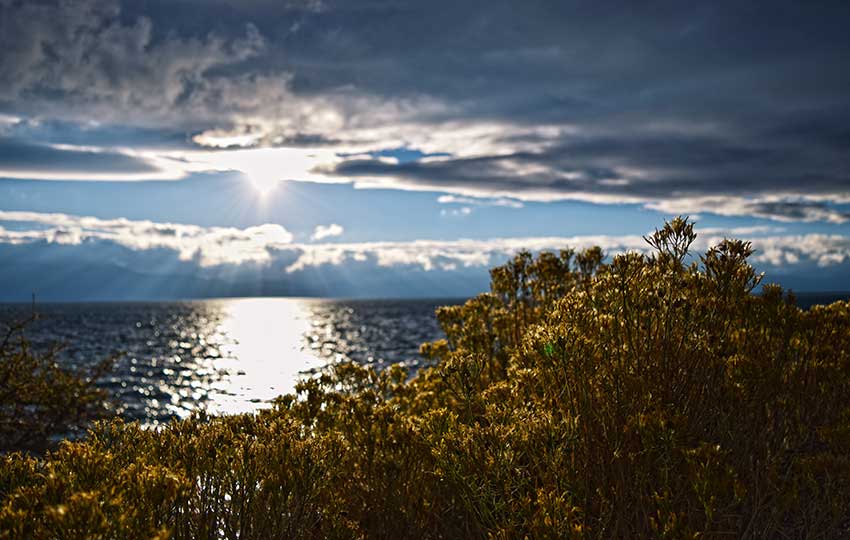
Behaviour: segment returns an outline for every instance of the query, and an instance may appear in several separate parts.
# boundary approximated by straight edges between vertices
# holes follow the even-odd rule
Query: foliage
[[[58,346],[41,353],[33,351],[24,334],[25,327],[36,319],[34,314],[31,319],[0,326],[0,409],[0,453],[20,450],[39,453],[56,443],[58,439],[84,434],[91,421],[107,414],[109,404],[106,393],[95,386],[96,380],[111,368],[113,358],[106,359],[87,371],[69,369],[57,363]]]
[[[606,265],[600,249],[533,256],[524,252],[492,272],[492,292],[437,312],[447,338],[421,347],[436,364],[409,381],[399,366],[380,373],[347,363],[298,385],[297,394],[279,398],[273,408],[256,415],[189,419],[152,431],[116,421],[98,425],[84,442],[66,443],[42,460],[15,455],[6,457],[0,469],[0,529],[6,537],[199,538],[844,538],[850,532],[850,307],[843,302],[802,312],[775,286],[765,286],[761,295],[750,294],[760,279],[746,261],[752,251],[748,243],[728,239],[693,262],[688,262],[693,226],[679,218],[647,238],[655,253],[619,255]]]

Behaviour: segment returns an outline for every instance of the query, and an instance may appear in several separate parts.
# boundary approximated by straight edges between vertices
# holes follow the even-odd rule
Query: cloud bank
[[[45,291],[47,298],[134,297],[181,297],[262,294],[358,296],[409,296],[470,295],[487,288],[487,269],[501,263],[523,248],[538,251],[599,246],[609,255],[627,251],[648,251],[648,247],[641,235],[505,238],[478,240],[420,240],[407,242],[299,243],[281,225],[269,224],[241,229],[119,219],[109,220],[61,214],[0,211],[0,284],[0,299],[23,299],[32,290]],[[820,283],[821,290],[850,269],[850,239],[840,235],[817,234],[789,235],[774,227],[749,227],[725,230],[703,230],[693,248],[697,253],[729,236],[750,238],[757,251],[752,262],[772,279],[793,284]],[[85,288],[54,287],[64,276],[83,281],[89,276],[101,276]],[[118,291],[104,285],[127,277]]]
[[[269,249],[276,246],[289,244],[294,236],[279,225],[267,224],[242,229],[222,227],[204,227],[192,225],[121,219],[104,219],[45,213],[0,211],[0,223],[6,222],[17,223],[25,228],[0,228],[0,243],[13,244],[41,243],[45,244],[74,245],[96,244],[100,242],[112,243],[136,252],[164,249],[173,252],[179,261],[191,261],[201,268],[225,264],[235,265],[266,262],[270,260]]]

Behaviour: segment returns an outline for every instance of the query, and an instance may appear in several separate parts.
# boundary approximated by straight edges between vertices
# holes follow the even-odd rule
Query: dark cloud
[[[382,0],[355,2],[339,0],[242,1],[214,0],[97,0],[24,2],[1,0],[0,13],[0,109],[11,115],[52,117],[78,123],[94,117],[111,124],[156,130],[118,134],[126,141],[159,139],[178,148],[187,141],[229,147],[253,144],[298,147],[336,147],[345,160],[322,170],[333,176],[355,180],[380,179],[385,186],[421,189],[430,187],[452,192],[655,203],[678,200],[684,208],[703,197],[740,197],[730,208],[779,219],[843,219],[828,204],[850,199],[850,5],[845,1],[802,2],[781,0],[769,3],[726,1],[696,4],[668,1],[651,2]],[[390,164],[379,152],[401,145],[440,158]],[[41,142],[69,136],[35,130],[29,136]],[[101,141],[96,130],[73,139]],[[457,134],[469,126],[468,140]]]
[[[170,32],[158,37],[153,32],[154,25],[149,17],[140,16],[131,20],[123,18],[120,4],[112,0],[98,0],[21,2],[8,0],[0,4],[0,78],[0,103],[5,102],[7,111],[18,114],[66,117],[76,120],[101,120],[115,118],[148,125],[175,114],[175,120],[190,123],[212,112],[224,113],[222,102],[229,101],[227,108],[239,109],[242,89],[252,86],[252,81],[210,77],[206,74],[216,67],[240,62],[259,54],[265,43],[253,25],[243,26],[239,38],[223,37],[211,30],[199,36],[180,36]]]
[[[793,201],[780,201],[776,202],[769,202],[755,203],[750,206],[750,210],[753,215],[784,218],[791,221],[814,221],[818,220],[829,221],[844,222],[850,220],[850,212],[836,209],[822,203],[816,203]]]
[[[153,149],[165,149],[190,148],[194,146],[185,132],[129,126],[92,123],[80,124],[80,123],[48,119],[34,121],[30,119],[20,119],[6,126],[5,133],[8,137],[48,144],[110,148],[115,147],[123,147]]]
[[[541,151],[397,163],[368,159],[353,159],[344,161],[323,172],[347,178],[383,178],[441,188],[455,185],[482,192],[534,193],[544,191],[555,196],[581,194],[646,199],[666,198],[672,196],[688,197],[711,194],[751,196],[763,194],[767,188],[783,193],[802,193],[827,196],[850,188],[850,160],[844,152],[821,150],[817,174],[813,173],[812,163],[800,160],[800,154],[766,141],[726,139],[712,136],[623,134],[618,136],[573,137],[574,142],[557,144]]]
[[[159,172],[157,168],[145,161],[128,155],[112,152],[97,152],[68,149],[60,149],[45,145],[38,145],[14,139],[0,137],[0,172],[13,173],[20,171],[36,171],[43,174],[56,172],[67,173],[86,173],[94,175],[123,174],[153,174]]]

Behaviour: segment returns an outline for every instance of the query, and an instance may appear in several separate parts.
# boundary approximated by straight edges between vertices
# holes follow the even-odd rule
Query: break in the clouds
[[[0,174],[22,178],[143,177],[175,178],[197,170],[242,170],[262,184],[284,179],[353,182],[359,186],[439,191],[458,198],[480,197],[495,201],[576,199],[596,204],[635,203],[670,212],[700,212],[806,222],[843,223],[850,193],[850,5],[844,1],[804,2],[604,2],[554,1],[502,3],[398,0],[392,2],[171,0],[132,1],[104,0],[49,1],[0,0]]]
[[[285,228],[271,223],[240,229],[41,213],[0,211],[0,253],[2,260],[15,261],[15,265],[0,265],[0,298],[20,300],[34,290],[44,299],[181,297],[262,294],[358,296],[427,296],[437,294],[472,294],[487,288],[487,268],[500,264],[521,249],[540,251],[601,246],[609,256],[626,251],[648,252],[649,248],[641,235],[601,235],[379,242],[298,243]],[[694,246],[696,254],[730,236],[752,238],[756,253],[752,260],[758,269],[768,272],[768,280],[803,286],[814,279],[822,283],[837,282],[850,271],[850,240],[846,236],[821,234],[789,234],[779,227],[759,226],[727,229],[704,229]],[[74,282],[72,289],[64,286],[66,279]]]

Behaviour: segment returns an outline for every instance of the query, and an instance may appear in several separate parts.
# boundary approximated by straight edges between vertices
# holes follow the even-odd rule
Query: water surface
[[[443,337],[434,317],[435,308],[453,300],[336,300],[273,298],[252,298],[172,302],[92,303],[38,304],[39,320],[28,328],[27,335],[38,348],[57,342],[65,344],[60,361],[76,366],[87,366],[118,352],[122,353],[110,375],[101,384],[114,395],[127,417],[154,424],[202,409],[214,413],[236,413],[256,410],[278,395],[292,391],[296,381],[334,362],[349,360],[378,367],[401,361],[415,369],[420,363],[419,344]],[[0,304],[0,322],[29,315],[32,306],[20,304]]]

